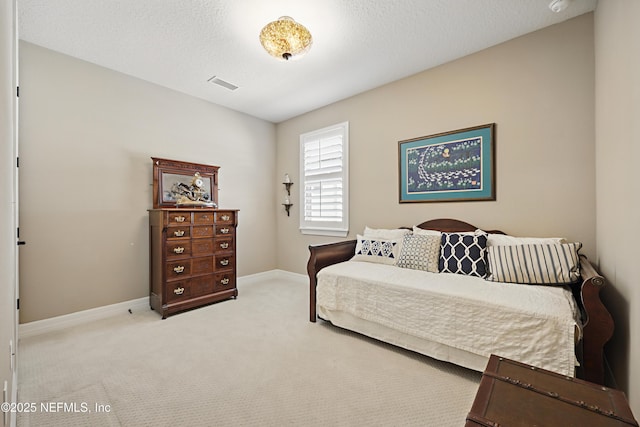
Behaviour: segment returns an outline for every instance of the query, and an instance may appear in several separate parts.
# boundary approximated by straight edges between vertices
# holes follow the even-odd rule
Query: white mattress
[[[448,361],[477,370],[483,370],[490,355],[495,354],[570,376],[574,376],[576,360],[575,355],[575,342],[579,316],[576,304],[569,289],[563,287],[539,286],[489,282],[480,278],[448,273],[432,273],[367,262],[349,261],[323,268],[318,274],[317,303],[319,316],[337,325],[414,350],[435,358]]]

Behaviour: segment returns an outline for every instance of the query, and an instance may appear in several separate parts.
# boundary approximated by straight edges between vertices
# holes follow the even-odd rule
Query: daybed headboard
[[[435,230],[445,232],[472,232],[479,228],[466,222],[454,219],[445,218],[443,219],[437,219],[426,221],[416,226],[423,229]],[[506,234],[499,230],[486,230],[482,230],[494,234]]]

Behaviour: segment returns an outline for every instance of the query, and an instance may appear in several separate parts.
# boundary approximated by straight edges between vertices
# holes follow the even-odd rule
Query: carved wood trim
[[[580,290],[581,304],[584,310],[585,316],[583,320],[583,338],[582,342],[584,379],[591,382],[604,385],[605,381],[604,360],[604,345],[611,339],[614,329],[614,322],[611,315],[600,299],[600,291],[606,284],[606,280],[595,269],[585,256],[581,255],[580,264],[583,281]]]
[[[321,245],[309,245],[310,257],[307,264],[307,270],[310,281],[310,321],[315,322],[317,317],[316,312],[316,296],[317,274],[324,267],[351,259],[355,252],[356,240],[349,240],[340,242]]]
[[[211,165],[151,157],[153,164],[153,208],[156,209],[166,207],[175,207],[175,203],[171,203],[163,202],[162,191],[163,193],[162,182],[162,175],[166,173],[169,174],[184,175],[191,177],[198,171],[203,178],[211,180],[210,198],[217,206],[218,202],[218,173],[219,167]]]
[[[454,232],[470,232],[475,231],[478,227],[463,221],[447,218],[440,219],[435,219],[424,222],[416,226],[423,229],[434,230],[451,233]],[[493,234],[506,234],[499,230],[487,230],[481,229],[486,232]]]

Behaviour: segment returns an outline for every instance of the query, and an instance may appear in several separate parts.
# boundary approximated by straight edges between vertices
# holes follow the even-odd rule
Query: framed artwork
[[[495,200],[495,123],[463,129],[407,140],[399,141],[399,203],[422,202],[482,201]]]
[[[177,207],[186,199],[189,206],[199,206],[206,207],[217,206],[218,198],[218,185],[217,178],[218,166],[207,165],[152,157],[153,165],[153,208]]]

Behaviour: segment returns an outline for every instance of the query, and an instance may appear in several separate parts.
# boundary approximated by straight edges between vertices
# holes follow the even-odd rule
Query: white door
[[[13,217],[16,233],[16,243],[14,255],[14,279],[13,283],[15,300],[13,305],[14,311],[13,333],[11,349],[11,365],[12,379],[11,402],[17,402],[17,372],[19,311],[18,305],[19,297],[19,244],[18,231],[19,227],[18,180],[19,173],[18,168],[18,89],[18,23],[17,0],[11,0],[13,12],[13,86],[15,89],[13,107],[13,186]],[[12,414],[8,425],[15,426],[17,421],[15,415]]]
[[[17,157],[17,131],[18,127],[16,90],[17,78],[17,0],[0,1],[0,175],[0,237],[2,241],[0,245],[0,290],[2,297],[0,301],[0,349],[10,347],[10,352],[0,351],[0,390],[2,390],[2,402],[17,402],[17,368],[18,312],[17,304],[18,292],[18,246],[17,229],[18,225],[17,180],[18,174]],[[15,426],[16,420],[15,413],[10,411],[0,412],[0,426]]]
[[[18,58],[19,46],[17,0],[12,0],[14,12],[14,72],[14,86],[16,90],[14,105],[14,152],[16,161],[14,171],[14,217],[16,232],[16,243],[18,246],[24,243],[21,242],[18,234],[19,226],[19,155],[19,140],[18,136],[19,110],[19,97],[18,93],[19,83],[19,62]],[[16,303],[14,317],[15,315],[14,332],[14,344],[12,362],[13,371],[16,372],[17,358],[17,350],[19,315],[19,250],[16,250],[15,257],[15,283],[14,281]],[[13,388],[17,390],[17,383]]]

